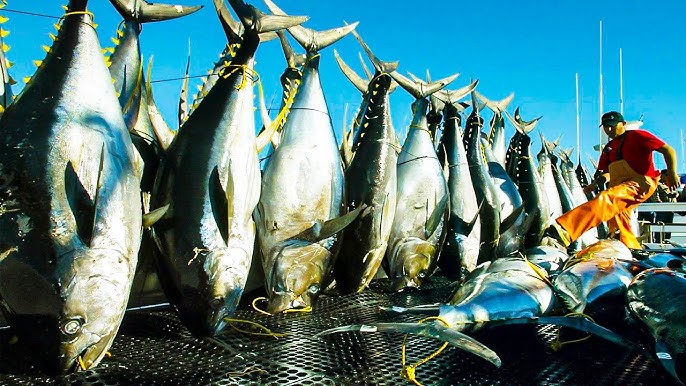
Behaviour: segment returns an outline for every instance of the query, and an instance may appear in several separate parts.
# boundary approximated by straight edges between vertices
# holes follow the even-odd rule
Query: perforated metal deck
[[[412,306],[447,300],[452,289],[445,278],[433,278],[422,290],[390,294],[387,281],[374,282],[371,289],[357,295],[321,296],[312,313],[297,313],[267,316],[250,309],[247,302],[240,307],[234,318],[259,322],[274,331],[289,334],[280,338],[249,335],[230,328],[220,338],[203,340],[192,337],[172,311],[128,312],[111,349],[112,356],[104,359],[96,369],[60,377],[49,377],[37,373],[29,358],[22,358],[13,351],[8,330],[0,331],[0,383],[22,385],[63,384],[86,385],[389,385],[408,384],[399,375],[401,367],[400,350],[403,335],[395,333],[342,333],[313,340],[312,335],[328,328],[354,323],[361,323],[420,320],[421,315],[392,315],[380,310],[379,306]],[[498,369],[481,359],[456,348],[449,348],[434,359],[417,368],[417,378],[425,385],[530,385],[672,385],[676,383],[642,349],[628,350],[595,338],[554,351],[549,346],[557,334],[557,327],[508,326],[478,332],[475,337],[498,353],[504,365]],[[407,346],[408,362],[413,363],[429,355],[440,346],[440,342],[428,338],[410,337]],[[256,294],[247,294],[246,300],[254,298]]]

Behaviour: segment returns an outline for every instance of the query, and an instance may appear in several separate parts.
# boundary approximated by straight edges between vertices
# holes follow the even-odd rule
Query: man
[[[670,190],[679,187],[679,177],[676,172],[676,157],[674,149],[656,136],[645,130],[626,130],[624,117],[616,111],[609,111],[602,116],[600,125],[610,140],[604,148],[600,157],[595,178],[584,190],[592,190],[608,182],[608,189],[602,191],[593,199],[577,207],[557,218],[553,224],[546,230],[545,236],[553,238],[566,247],[588,230],[607,220],[611,236],[618,230],[619,240],[632,249],[641,249],[641,245],[632,231],[630,220],[631,211],[651,196],[656,189],[660,174],[655,168],[653,161],[653,152],[657,151],[663,155],[667,168],[666,178],[663,182]]]

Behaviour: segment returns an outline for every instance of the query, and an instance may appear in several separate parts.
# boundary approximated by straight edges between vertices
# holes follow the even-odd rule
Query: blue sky
[[[344,22],[360,21],[357,30],[380,59],[400,62],[399,71],[423,76],[428,68],[434,80],[456,73],[462,74],[449,88],[463,87],[472,79],[479,79],[478,91],[492,99],[502,99],[513,91],[516,97],[508,109],[511,113],[520,105],[524,120],[542,115],[532,146],[534,153],[540,149],[538,130],[548,139],[560,138],[561,147],[576,147],[576,105],[575,74],[579,73],[582,159],[586,164],[589,156],[597,158],[591,147],[598,142],[600,53],[599,40],[600,20],[603,27],[603,110],[620,109],[619,48],[623,51],[624,118],[632,121],[644,115],[644,127],[662,138],[674,147],[679,158],[679,172],[685,172],[680,134],[686,127],[682,112],[686,106],[686,43],[681,18],[686,12],[686,2],[664,2],[658,7],[652,2],[633,0],[533,1],[454,2],[449,0],[426,2],[350,0],[283,0],[275,2],[288,14],[311,16],[305,27],[320,30],[342,26]],[[177,108],[181,81],[159,81],[182,77],[185,69],[189,42],[191,47],[191,75],[202,75],[213,66],[226,41],[210,0],[177,0],[175,4],[205,6],[202,10],[185,18],[144,25],[141,37],[144,60],[154,55],[153,90],[156,102],[171,127],[177,127]],[[55,19],[11,12],[15,10],[59,17],[63,13],[60,2],[53,0],[9,0],[9,4],[0,14],[11,19],[3,27],[11,32],[4,40],[12,48],[6,55],[14,64],[9,73],[19,82],[12,89],[18,94],[25,83],[21,80],[35,71],[32,61],[43,59],[42,45],[49,45]],[[334,47],[346,62],[363,75],[357,55],[361,50],[354,38],[349,36],[322,51],[321,76],[334,127],[340,132],[347,104],[347,119],[351,120],[359,105],[361,96],[342,74],[333,57]],[[258,48],[256,70],[260,75],[268,106],[278,107],[280,89],[279,78],[286,64],[278,41],[268,41]],[[102,46],[109,46],[121,17],[107,0],[90,0],[89,9],[94,13]],[[411,97],[399,87],[391,97],[394,125],[402,140],[409,124]],[[192,94],[201,80],[191,79]],[[266,12],[266,6],[260,1],[251,3]],[[657,167],[665,167],[661,157],[656,156]],[[507,137],[515,131],[508,124]]]

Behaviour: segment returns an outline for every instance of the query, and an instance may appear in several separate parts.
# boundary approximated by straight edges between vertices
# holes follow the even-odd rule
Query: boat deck
[[[425,316],[388,314],[378,308],[382,306],[413,306],[447,300],[452,291],[451,283],[445,278],[435,277],[420,290],[397,293],[389,292],[389,281],[376,281],[365,293],[342,296],[321,296],[312,313],[295,313],[267,316],[252,309],[247,301],[237,311],[235,318],[258,322],[275,332],[288,334],[280,338],[252,335],[229,328],[217,339],[197,339],[192,336],[171,310],[141,311],[128,312],[107,358],[95,369],[58,377],[40,375],[33,364],[15,350],[8,330],[0,330],[0,384],[28,385],[55,384],[104,385],[385,385],[411,384],[400,378],[402,333],[367,333],[347,332],[316,339],[312,335],[328,328],[355,323],[416,321]],[[558,334],[558,326],[504,326],[477,332],[474,336],[499,354],[504,364],[500,368],[452,346],[416,369],[417,378],[423,385],[617,385],[669,385],[676,384],[649,355],[645,348],[625,349],[594,337],[579,343],[565,345],[556,352],[550,346]],[[407,363],[415,363],[428,356],[440,346],[440,342],[425,337],[409,337],[407,347]],[[238,323],[236,328],[247,329],[246,324]],[[577,333],[561,334],[568,339]],[[251,299],[258,295],[249,294],[244,298]]]

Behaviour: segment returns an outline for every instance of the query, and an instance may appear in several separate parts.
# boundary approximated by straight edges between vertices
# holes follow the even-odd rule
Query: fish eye
[[[62,334],[67,335],[65,336],[71,337],[76,334],[80,331],[84,323],[84,319],[80,317],[74,317],[66,320],[62,323],[60,329]]]
[[[224,304],[225,303],[224,298],[219,297],[211,300],[209,304],[211,309],[215,310],[219,310]]]
[[[319,284],[316,283],[310,286],[309,287],[307,291],[312,294],[316,294],[320,291],[320,287]]]
[[[423,279],[423,278],[427,277],[427,272],[424,270],[423,270],[418,273],[418,277]]]

